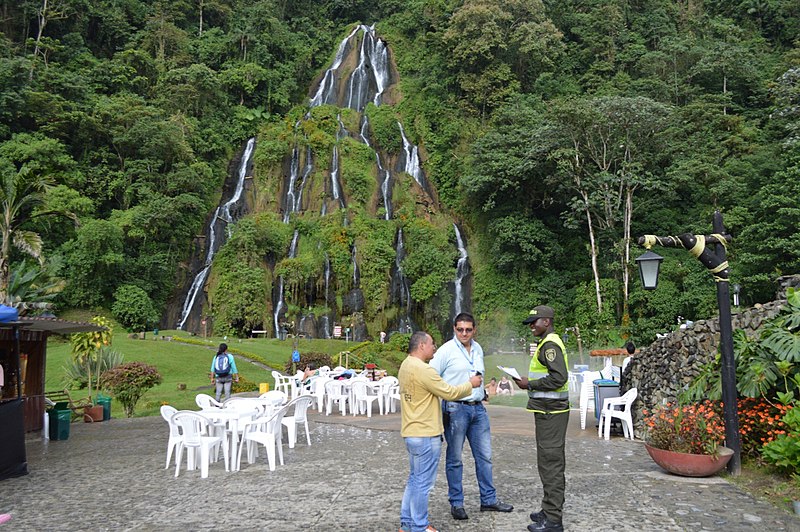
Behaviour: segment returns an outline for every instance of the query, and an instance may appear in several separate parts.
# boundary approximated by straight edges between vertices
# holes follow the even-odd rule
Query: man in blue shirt
[[[469,441],[476,466],[476,474],[480,493],[481,511],[511,512],[514,506],[499,501],[493,482],[490,425],[488,415],[483,404],[484,390],[482,386],[474,389],[470,394],[455,401],[442,401],[444,432],[447,443],[446,454],[446,473],[448,484],[448,496],[451,506],[451,515],[458,520],[468,519],[464,504],[462,481],[463,466],[462,455],[465,438]],[[468,313],[459,313],[454,320],[454,338],[442,345],[435,354],[430,364],[445,381],[452,385],[463,383],[472,376],[485,374],[483,351],[481,347],[473,338],[476,330],[474,317]]]

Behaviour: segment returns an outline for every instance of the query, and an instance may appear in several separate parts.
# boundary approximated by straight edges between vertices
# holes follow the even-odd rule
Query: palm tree
[[[2,244],[0,248],[0,303],[9,304],[10,255],[14,247],[37,260],[40,265],[44,264],[43,248],[41,236],[36,232],[22,229],[26,222],[42,216],[66,216],[76,221],[74,214],[61,210],[37,210],[45,204],[46,192],[52,184],[51,179],[35,173],[24,167],[18,172],[3,172],[0,176],[0,206],[2,210],[0,220],[0,234],[2,238]]]

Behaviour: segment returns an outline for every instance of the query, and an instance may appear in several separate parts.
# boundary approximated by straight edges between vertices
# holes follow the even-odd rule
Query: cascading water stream
[[[412,176],[419,186],[426,190],[425,178],[420,166],[420,162],[418,152],[418,147],[409,142],[405,134],[402,124],[399,121],[398,124],[401,134],[405,156],[404,171],[408,174]]]
[[[353,288],[358,288],[360,284],[360,272],[356,258],[357,256],[357,248],[354,243],[352,250],[352,255],[353,277]]]
[[[363,32],[359,56],[359,63],[351,75],[349,82],[347,107],[361,112],[368,102],[368,94],[370,87],[370,78],[374,81],[376,88],[376,93],[372,100],[375,105],[379,105],[381,96],[389,79],[388,60],[388,51],[384,42],[377,37],[373,27],[362,25],[358,28]]]
[[[455,283],[454,311],[456,316],[463,311],[464,303],[464,298],[463,283],[469,272],[468,254],[466,248],[466,246],[459,229],[455,222],[453,225],[455,232],[458,250],[460,255],[457,263],[457,267]]]
[[[391,185],[391,175],[389,171],[384,168],[378,151],[375,152],[378,175],[382,177],[381,182],[381,192],[385,209],[384,220],[391,220],[392,216]],[[371,147],[368,138],[369,123],[366,115],[363,115],[359,133],[359,135],[364,144]]]
[[[284,283],[284,278],[281,274],[278,281],[278,300],[274,310],[273,319],[276,338],[281,338],[280,324],[279,321],[280,315],[285,308]],[[288,258],[295,258],[297,251],[297,244],[299,235],[299,231],[295,229],[288,254]]]
[[[410,332],[413,327],[410,313],[411,311],[411,305],[410,286],[407,278],[404,273],[402,266],[402,261],[405,256],[403,233],[402,228],[399,228],[397,234],[395,265],[392,277],[391,287],[393,302],[398,304],[404,311],[404,315],[400,317],[398,324],[398,331],[405,333]]]
[[[335,78],[337,71],[343,61],[348,42],[357,32],[362,26],[358,26],[340,43],[335,56],[334,61],[330,68],[326,71],[315,95],[310,101],[310,107],[315,107],[324,104],[336,104]]]
[[[224,243],[225,239],[230,235],[230,225],[236,221],[234,215],[233,208],[239,205],[244,187],[245,180],[255,144],[255,137],[249,139],[242,156],[237,177],[237,183],[233,194],[230,199],[216,209],[210,222],[208,231],[206,256],[203,267],[194,278],[182,307],[181,316],[176,329],[182,329],[194,306],[197,296],[203,288],[212,264],[214,255]],[[226,233],[218,239],[217,234],[218,224],[225,223]],[[236,213],[237,217],[241,213]]]

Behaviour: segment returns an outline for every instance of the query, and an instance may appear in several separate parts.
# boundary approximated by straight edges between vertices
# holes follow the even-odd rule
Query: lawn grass
[[[216,337],[202,339],[182,331],[159,331],[158,340],[150,332],[145,339],[133,339],[119,327],[115,325],[112,347],[124,354],[124,362],[141,361],[156,367],[163,378],[163,383],[146,392],[136,407],[135,416],[158,415],[161,404],[169,404],[179,409],[196,409],[194,397],[199,393],[207,393],[214,390],[208,377],[212,359],[220,342],[226,341],[230,349],[259,357],[270,367],[283,372],[295,345],[292,340],[260,339],[225,339]],[[61,337],[53,336],[48,343],[45,391],[58,390],[64,388],[64,374],[63,367],[71,358],[69,341]],[[262,364],[252,363],[242,356],[234,354],[241,378],[254,383],[268,382],[271,386],[274,382],[269,369],[263,369]],[[335,355],[351,345],[340,340],[298,340],[297,348],[301,353],[315,351]],[[121,405],[112,400],[112,416],[119,417],[124,415]],[[162,337],[185,338],[205,345],[190,344],[177,341],[165,341]],[[88,390],[74,392],[73,397],[77,399]],[[184,391],[178,389],[178,384],[186,384]],[[85,321],[87,317],[72,317]]]

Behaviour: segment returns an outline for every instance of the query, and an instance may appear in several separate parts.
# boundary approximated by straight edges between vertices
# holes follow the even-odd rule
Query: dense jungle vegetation
[[[253,0],[0,0],[0,194],[4,208],[0,284],[8,302],[53,300],[59,308],[133,308],[157,321],[185,271],[195,238],[219,200],[230,162],[247,138],[258,134],[261,160],[285,146],[274,133],[305,111],[312,83],[330,63],[336,47],[356,22],[372,24],[391,48],[399,78],[394,109],[423,153],[423,165],[443,207],[467,227],[473,275],[473,306],[486,334],[518,336],[522,316],[534,305],[546,302],[557,308],[560,326],[579,325],[587,345],[618,344],[623,333],[641,342],[674,325],[677,316],[696,320],[715,314],[714,284],[702,266],[684,251],[658,250],[665,257],[658,291],[644,292],[631,262],[640,252],[634,237],[644,234],[711,233],[711,213],[719,208],[734,239],[729,251],[733,282],[741,284],[743,305],[772,299],[777,276],[800,271],[800,106],[800,5],[794,0],[465,0]],[[219,256],[232,267],[217,275],[212,291],[228,286],[226,294],[250,293],[250,300],[231,301],[224,313],[259,313],[247,306],[267,293],[263,273],[245,259],[256,239],[284,249],[290,234],[261,214],[247,219]],[[420,298],[436,291],[426,269],[441,257],[442,239],[421,230],[417,237],[432,246],[406,266]],[[374,235],[372,268],[388,268],[392,261],[391,236],[364,223],[352,230]],[[365,198],[374,183],[352,183],[351,199]],[[379,134],[381,111],[373,109],[373,126]]]

